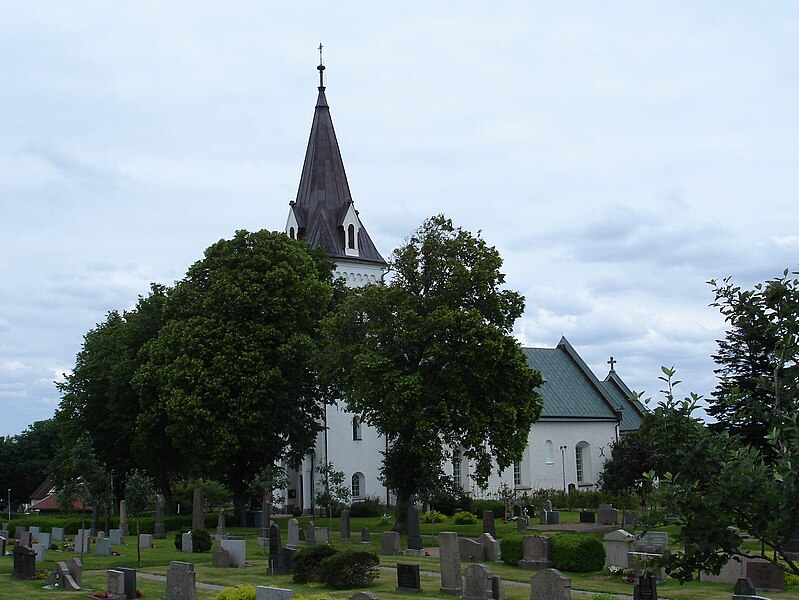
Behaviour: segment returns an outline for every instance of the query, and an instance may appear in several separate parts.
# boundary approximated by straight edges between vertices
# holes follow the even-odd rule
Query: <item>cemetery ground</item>
[[[228,534],[245,536],[248,566],[243,568],[220,568],[211,566],[211,553],[184,553],[174,547],[174,532],[168,532],[166,539],[154,540],[154,548],[142,549],[137,587],[142,591],[143,597],[158,600],[164,595],[165,582],[148,579],[147,574],[165,576],[171,561],[194,562],[197,582],[227,587],[242,584],[292,588],[297,595],[345,599],[358,590],[333,590],[317,584],[296,584],[290,575],[270,575],[266,574],[267,554],[256,542],[259,529],[228,527]],[[105,591],[107,569],[126,567],[137,568],[136,537],[132,535],[125,538],[125,545],[113,547],[121,556],[102,557],[94,555],[94,546],[83,558],[84,571],[81,591],[72,592],[43,589],[43,582],[38,580],[24,581],[12,578],[12,555],[0,558],[0,600],[14,600],[30,597],[90,597],[93,593]],[[380,577],[367,589],[383,600],[398,600],[409,597],[450,599],[454,597],[440,594],[439,559],[435,556],[380,556]],[[602,573],[567,573],[571,579],[574,598],[591,598],[593,594],[607,593],[623,597],[632,597],[633,585]],[[693,582],[680,586],[676,581],[668,580],[658,585],[659,598],[729,600],[733,585]],[[332,543],[340,549],[367,549],[380,554],[380,532],[389,530],[392,524],[377,518],[351,518],[352,544],[342,544],[335,534]],[[397,563],[414,563],[420,565],[422,594],[405,594],[396,592],[396,573],[385,568],[396,567]],[[460,537],[478,537],[482,532],[482,523],[471,525],[455,525],[450,522],[441,524],[421,524],[423,539],[427,548],[437,546],[434,535],[442,531],[456,531]],[[498,562],[482,563],[506,582],[528,583],[535,572]],[[79,555],[75,553],[47,550],[45,563],[36,565],[50,571],[56,563]],[[505,589],[508,600],[529,600],[529,587],[506,584]],[[785,592],[770,592],[765,595],[776,600],[799,600],[799,586],[787,586]],[[516,525],[497,522],[497,534],[499,538],[516,532]],[[211,600],[219,592],[197,586],[198,600]],[[562,513],[563,530],[578,521],[578,513]],[[361,544],[359,534],[361,527],[368,527],[371,534],[371,544]],[[287,518],[276,518],[286,543]],[[552,526],[540,529],[533,525],[529,534],[553,531]],[[316,526],[328,526],[328,518],[315,518]],[[613,528],[597,526],[597,532],[585,535],[599,535]],[[339,520],[333,518],[332,530],[338,532]],[[299,518],[301,529],[310,518]],[[462,572],[471,563],[461,560]],[[403,534],[401,546],[406,548],[406,540]],[[437,575],[423,575],[427,571]]]

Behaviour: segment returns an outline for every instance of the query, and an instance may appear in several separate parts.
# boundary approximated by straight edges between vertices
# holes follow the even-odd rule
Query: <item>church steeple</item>
[[[286,231],[290,236],[304,239],[313,246],[322,247],[339,266],[344,262],[368,263],[370,272],[377,266],[382,269],[386,264],[364,227],[354,206],[333,124],[325,94],[324,77],[325,66],[322,62],[320,43],[320,63],[318,67],[320,80],[316,105],[296,200],[291,202]]]

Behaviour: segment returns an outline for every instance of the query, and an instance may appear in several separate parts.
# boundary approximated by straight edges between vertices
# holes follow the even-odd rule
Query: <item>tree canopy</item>
[[[530,368],[512,332],[513,323],[523,313],[524,298],[516,292],[503,289],[502,259],[481,237],[457,227],[441,215],[428,219],[390,259],[392,278],[386,286],[371,285],[353,291],[324,324],[325,345],[321,367],[324,377],[344,399],[348,408],[387,437],[388,443],[382,475],[388,487],[398,493],[397,528],[403,528],[408,499],[439,479],[445,462],[456,447],[475,464],[473,476],[478,483],[487,481],[494,461],[502,470],[521,457],[531,425],[539,416],[542,404],[536,388],[543,383],[540,374]]]

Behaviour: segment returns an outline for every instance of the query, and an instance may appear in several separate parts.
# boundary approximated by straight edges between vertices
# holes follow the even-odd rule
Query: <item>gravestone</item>
[[[546,514],[547,520],[547,524],[551,525],[556,524],[560,524],[560,511],[547,511]]]
[[[23,528],[18,526],[15,527],[14,537],[17,541],[21,540],[23,534],[28,532]]]
[[[299,548],[299,527],[298,522],[296,518],[291,518],[293,519],[289,519],[287,526],[287,547],[290,548],[295,549]]]
[[[634,600],[657,600],[657,585],[655,577],[647,573],[639,577],[634,587],[634,595],[633,593]]]
[[[409,564],[397,563],[397,585],[396,592],[418,593],[422,591],[420,583],[420,568],[418,564]]]
[[[109,529],[109,540],[112,545],[121,545],[123,542],[120,529]]]
[[[350,522],[350,512],[347,508],[341,511],[341,516],[340,520],[341,524],[340,529],[341,529],[340,533],[341,541],[344,543],[350,543],[351,539]]]
[[[449,595],[461,595],[463,585],[460,566],[458,539],[457,533],[451,532],[442,532],[439,536],[440,571],[441,583],[440,592]]]
[[[492,596],[493,600],[506,600],[507,597],[505,592],[504,585],[500,576],[495,575],[492,579]]]
[[[88,530],[79,529],[75,537],[74,546],[75,552],[81,553],[85,554],[89,552],[90,546],[90,537],[87,532]]]
[[[38,526],[29,526],[28,528],[28,532],[32,535],[33,539],[36,539],[38,535],[41,531],[41,528]]]
[[[235,567],[244,567],[246,560],[246,543],[244,539],[229,538],[220,542],[221,546],[228,551],[229,555],[230,566]]]
[[[107,570],[106,597],[110,600],[126,600],[126,595],[124,592],[124,577],[123,573],[117,570]]]
[[[596,513],[592,511],[580,511],[579,515],[580,523],[596,523]]]
[[[101,539],[105,539],[106,537],[105,532],[101,530],[97,532],[97,536],[96,536],[98,540]]]
[[[36,541],[44,545],[49,548],[51,543],[51,533],[39,532],[35,537]]]
[[[551,500],[546,500],[543,504],[543,510],[550,511],[554,510],[553,509],[552,503]]]
[[[18,544],[14,546],[13,553],[13,564],[12,577],[19,579],[35,579],[36,575],[35,571],[36,553],[33,549]]]
[[[483,560],[483,550],[482,545],[479,541],[469,538],[459,537],[458,542],[460,561],[478,562]]]
[[[372,592],[359,591],[361,592],[357,592],[348,598],[348,600],[379,600],[378,596]]]
[[[732,557],[721,569],[718,574],[713,574],[706,572],[700,572],[699,576],[699,580],[703,582],[731,584],[733,585],[741,578],[745,578],[745,566],[748,560],[740,557]]]
[[[256,593],[255,600],[292,600],[294,596],[294,591],[290,589],[262,586],[256,586]]]
[[[314,523],[312,520],[307,523],[305,530],[305,543],[306,547],[315,545],[316,541],[316,528]]]
[[[489,534],[493,537],[496,537],[496,530],[494,514],[492,510],[483,510],[483,532]]]
[[[496,562],[500,560],[500,543],[489,533],[484,533],[480,536],[479,541],[482,547],[483,560],[487,562]]]
[[[126,508],[126,504],[125,500],[120,500],[119,507],[119,519],[120,529],[122,537],[129,535]]]
[[[216,533],[217,540],[221,539],[221,536],[227,535],[226,534],[225,514],[224,510],[220,509],[218,515]]]
[[[7,538],[3,536],[0,536],[0,557],[4,557],[6,554]]]
[[[548,524],[548,515],[550,511],[547,510],[543,508],[540,514],[540,524],[544,524],[544,525]]]
[[[167,573],[166,590],[162,600],[196,600],[196,576],[193,563],[189,563],[177,561],[172,561]]]
[[[480,564],[473,564],[466,568],[463,577],[463,593],[462,598],[465,600],[491,600],[493,593],[493,573]]]
[[[51,537],[53,541],[58,542],[64,542],[64,527],[51,527]]]
[[[630,568],[629,556],[628,553],[633,550],[635,540],[635,536],[621,529],[609,533],[604,536],[605,562],[605,567],[615,566],[623,568]]]
[[[229,553],[226,549],[221,546],[216,546],[212,551],[211,555],[212,561],[212,566],[217,567],[222,567],[226,568],[231,566]]]
[[[733,594],[736,596],[752,596],[756,595],[757,591],[755,586],[752,581],[748,578],[739,578],[736,582],[734,587]]]
[[[571,597],[571,580],[555,569],[548,568],[533,576],[530,581],[530,600],[569,600]]]
[[[648,531],[646,533],[640,532],[635,532],[636,540],[634,545],[636,551],[649,553],[660,554],[666,552],[668,545],[668,532]]]
[[[111,544],[110,539],[98,539],[95,545],[95,554],[98,556],[111,556]]]
[[[57,585],[60,589],[70,591],[78,591],[81,589],[79,585],[72,576],[69,570],[67,563],[63,562],[57,562],[53,570],[45,581],[47,585],[53,586]]]
[[[415,551],[419,551],[423,549],[423,544],[420,531],[420,526],[418,510],[414,504],[412,504],[408,507],[407,516],[407,544],[408,550]]]
[[[195,488],[193,493],[192,508],[192,530],[198,530],[205,529],[204,522],[204,500],[202,488]]]
[[[751,580],[754,585],[758,590],[777,591],[784,591],[785,585],[785,572],[778,566],[768,562],[759,560],[748,561],[745,570],[745,576]]]
[[[614,508],[609,504],[600,504],[597,519],[599,523],[606,525],[618,525],[618,510]]]
[[[191,532],[186,532],[181,534],[181,548],[182,552],[193,553],[193,541]]]
[[[146,548],[148,549],[152,547],[152,534],[139,534],[139,548]]]
[[[330,543],[330,532],[328,527],[316,527],[314,536],[316,541],[322,543]]]
[[[134,600],[137,596],[137,572],[135,568],[117,567],[115,569],[123,574],[124,580],[124,593],[129,600]]]
[[[48,547],[43,544],[39,543],[32,544],[32,549],[34,550],[36,558],[36,562],[42,563],[45,562],[45,552]]]
[[[367,527],[363,527],[361,530],[361,543],[364,544],[371,544],[371,541],[369,529]]]
[[[9,533],[10,532],[6,529],[0,529],[0,537],[2,537],[8,540],[10,536]]]
[[[536,570],[549,569],[552,565],[550,558],[550,538],[546,536],[525,536],[522,541],[523,545],[523,558],[518,562],[518,566],[523,569]]]
[[[516,523],[517,525],[517,531],[525,531],[527,530],[529,525],[527,517],[520,515],[517,519]]]
[[[154,533],[153,535],[155,539],[166,539],[166,532],[164,518],[164,511],[163,502],[160,496],[156,498],[155,509],[155,516]]]
[[[82,583],[82,574],[83,568],[82,561],[78,558],[71,558],[67,563],[68,572],[79,587]]]
[[[269,532],[269,554],[268,571],[274,574],[284,574],[288,572],[289,568],[284,551],[281,545],[281,535],[279,526],[275,521],[270,525]]]
[[[398,532],[388,531],[386,532],[381,532],[380,536],[381,544],[381,554],[388,555],[397,555],[401,554],[400,543],[400,536]]]
[[[26,546],[27,547],[31,547],[33,540],[32,535],[29,531],[22,530],[18,536],[18,545]]]

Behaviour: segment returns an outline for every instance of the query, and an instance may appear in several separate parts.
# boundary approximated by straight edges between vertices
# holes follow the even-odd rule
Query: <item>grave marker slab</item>
[[[397,563],[397,586],[396,591],[400,592],[417,593],[421,593],[420,576],[420,568],[418,564],[411,564]]]
[[[34,550],[36,558],[36,562],[42,563],[45,562],[45,552],[48,547],[43,544],[37,543],[32,544],[32,549]]]
[[[316,527],[314,536],[316,541],[322,543],[330,543],[330,532],[328,527]]]
[[[618,510],[612,507],[612,505],[600,505],[597,518],[598,522],[605,525],[618,525]]]
[[[164,518],[164,508],[162,500],[159,495],[156,500],[155,507],[155,516],[154,533],[153,535],[155,539],[166,539],[166,532]]]
[[[7,541],[10,537],[9,531],[6,529],[0,529],[0,537],[4,537]]]
[[[41,528],[38,526],[29,526],[28,530],[31,535],[35,539],[41,531]]]
[[[484,533],[480,536],[479,540],[482,546],[483,560],[487,562],[496,562],[500,560],[500,543],[490,533]]]
[[[200,488],[195,488],[193,493],[192,508],[192,530],[198,530],[205,529],[204,520],[204,501],[203,490]]]
[[[293,518],[289,520],[287,526],[287,547],[295,549],[299,547],[299,527],[297,518]]]
[[[747,562],[745,572],[747,576],[758,590],[777,591],[784,591],[785,587],[785,572],[777,566],[765,561],[755,560]]]
[[[571,580],[555,569],[548,568],[533,576],[530,581],[530,596],[531,600],[569,600],[571,597]]]
[[[117,570],[107,570],[107,579],[106,588],[107,598],[110,600],[126,600],[126,596],[124,592],[124,577],[123,573]]]
[[[290,589],[262,586],[256,586],[256,600],[292,600],[294,596],[294,591]]]
[[[527,530],[529,525],[527,517],[520,515],[517,519],[516,523],[517,525],[517,531],[525,531]]]
[[[496,530],[495,519],[494,514],[492,510],[483,510],[483,532],[489,534],[493,537],[496,537]]]
[[[286,554],[281,545],[281,535],[279,526],[276,522],[272,522],[269,528],[269,554],[268,571],[274,574],[284,574],[288,572],[289,568]]]
[[[379,600],[378,596],[372,592],[359,591],[361,592],[357,592],[348,598],[348,600]]]
[[[307,523],[305,530],[305,546],[311,546],[315,545],[316,541],[316,528],[314,523],[312,520]]]
[[[246,542],[242,539],[229,539],[220,541],[221,546],[227,550],[229,554],[230,565],[233,567],[243,567],[246,560]]]
[[[126,508],[126,504],[125,500],[120,500],[119,507],[119,517],[120,529],[122,537],[129,535]]]
[[[76,583],[80,586],[82,583],[82,574],[83,568],[82,561],[78,558],[71,558],[67,563],[68,571],[71,576]]]
[[[391,531],[386,532],[381,532],[380,536],[381,546],[381,554],[388,555],[401,555],[400,542],[400,537],[399,533]]]
[[[58,542],[64,542],[64,527],[51,527],[51,537],[53,541]]]
[[[492,596],[493,600],[506,600],[507,597],[505,592],[504,585],[500,576],[495,575],[492,579]]]
[[[341,541],[345,543],[350,543],[351,539],[350,522],[350,512],[347,508],[341,511],[341,516],[340,520],[341,524],[341,531],[340,533]]]
[[[79,584],[74,579],[70,573],[68,566],[66,562],[57,562],[53,570],[46,580],[47,585],[58,585],[62,590],[73,591],[78,591],[81,589]]]
[[[0,557],[4,557],[6,555],[7,539],[5,536],[0,536]]]
[[[629,552],[633,550],[635,540],[635,536],[622,529],[608,533],[603,537],[606,557],[605,564],[607,567],[614,566],[625,568],[630,568],[629,557]]]
[[[227,568],[231,566],[229,553],[226,549],[221,546],[216,546],[212,551],[211,555],[212,559],[212,566],[217,567]]]
[[[26,546],[30,548],[33,542],[32,534],[28,531],[22,530],[20,534],[17,539],[18,539],[18,545]]]
[[[518,563],[519,568],[534,570],[549,569],[552,565],[550,558],[550,538],[546,536],[525,536],[522,541],[523,545],[523,558]]]
[[[369,529],[367,527],[363,527],[361,530],[361,543],[364,544],[371,544],[371,541]]]
[[[466,568],[463,577],[463,600],[490,600],[493,595],[493,573],[480,564],[473,564]]]
[[[218,540],[222,538],[220,537],[226,535],[226,531],[225,514],[224,510],[219,510],[217,522],[216,534]]]
[[[181,534],[181,548],[182,552],[187,553],[193,553],[193,541],[191,532],[186,532]]]
[[[98,556],[111,556],[111,544],[110,539],[98,539],[95,545],[95,554]]]
[[[547,511],[546,515],[547,519],[547,524],[551,525],[554,524],[560,524],[560,511]]]
[[[137,571],[133,568],[117,567],[116,570],[122,573],[124,577],[124,588],[126,597],[130,600],[135,600],[137,591]]]
[[[144,548],[148,549],[152,547],[152,534],[139,534],[139,548]]]
[[[456,532],[442,532],[439,536],[440,571],[441,583],[440,592],[449,595],[461,595],[463,583],[461,573],[459,553],[458,536]]]
[[[193,563],[189,563],[177,561],[172,561],[167,573],[166,590],[162,600],[196,600],[196,576]]]
[[[423,544],[420,531],[420,526],[418,510],[415,505],[411,504],[408,508],[407,515],[407,546],[409,550],[423,550]]]
[[[579,515],[580,519],[579,523],[596,523],[596,513],[592,511],[580,511]]]
[[[751,596],[756,595],[757,591],[755,586],[749,578],[740,578],[736,581],[733,592],[734,595]]]
[[[120,529],[109,529],[109,540],[112,545],[121,545],[123,542]]]
[[[650,574],[643,574],[638,580],[634,587],[634,595],[633,593],[634,600],[658,600],[656,579]]]
[[[483,560],[483,548],[480,542],[471,538],[459,537],[458,541],[460,561],[478,562]]]
[[[13,553],[13,564],[12,577],[19,579],[35,579],[36,552],[29,547],[18,544],[14,546]]]

